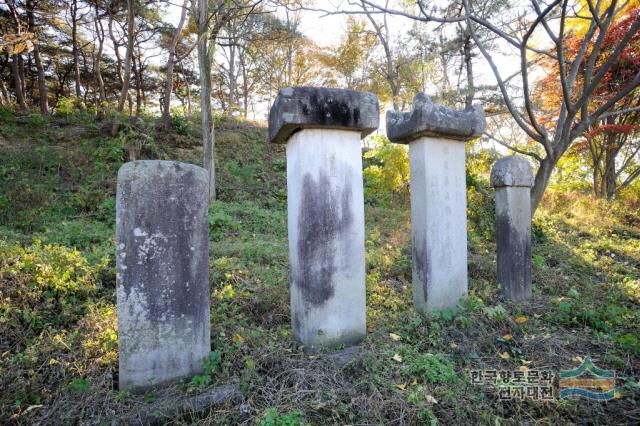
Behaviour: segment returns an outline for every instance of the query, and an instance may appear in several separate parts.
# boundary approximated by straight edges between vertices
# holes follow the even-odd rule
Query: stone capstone
[[[534,177],[530,163],[525,158],[514,155],[510,156],[504,157],[496,162],[492,168],[490,180],[493,187],[515,186],[518,187],[532,187],[534,183]]]
[[[466,141],[480,136],[485,129],[485,118],[482,106],[476,105],[462,111],[457,111],[441,105],[434,104],[428,96],[419,92],[414,98],[412,112],[401,112],[389,110],[386,115],[386,128],[388,140],[398,143],[409,143],[423,136],[451,139]]]
[[[379,124],[379,106],[377,98],[374,94],[367,92],[342,89],[309,87],[288,87],[280,91],[269,113],[269,141],[273,143],[285,143],[296,132],[302,129],[330,129],[359,131],[362,138],[376,130]]]

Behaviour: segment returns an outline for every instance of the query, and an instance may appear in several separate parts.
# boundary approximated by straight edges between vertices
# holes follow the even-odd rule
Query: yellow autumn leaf
[[[389,333],[389,337],[394,341],[398,341],[402,338],[400,336],[394,333]]]
[[[404,390],[406,388],[406,384],[396,384],[396,387],[401,390]]]
[[[615,393],[614,391],[614,397],[617,399],[621,399],[622,397],[622,393],[620,391],[616,391]]]
[[[577,356],[572,359],[575,363],[582,364],[583,362],[583,358],[579,356]]]
[[[237,343],[241,343],[244,342],[245,338],[238,334],[235,334],[232,339],[233,341]]]
[[[523,359],[521,359],[522,364],[525,365],[529,365],[534,361]]]
[[[527,372],[529,369],[529,368],[523,365],[524,366],[520,366],[519,368],[519,371],[523,372]]]
[[[417,385],[417,379],[414,378],[412,382],[411,381],[411,385],[415,385],[413,386]]]
[[[512,335],[508,334],[507,334],[503,336],[502,336],[504,340],[508,341],[512,339]]]
[[[398,354],[396,354],[391,358],[394,360],[399,363],[403,361],[402,357]]]
[[[502,359],[506,360],[510,359],[510,357],[509,353],[505,352],[503,352],[499,355]]]
[[[528,320],[526,316],[524,316],[520,315],[522,316],[518,316],[515,318],[515,322],[519,324],[523,324],[524,323]]]
[[[18,54],[21,53],[26,50],[26,44],[24,43],[18,43],[13,46],[13,48],[14,54]]]

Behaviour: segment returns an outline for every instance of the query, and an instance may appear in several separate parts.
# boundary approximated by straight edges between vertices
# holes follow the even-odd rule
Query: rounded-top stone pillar
[[[454,307],[467,296],[467,247],[466,214],[465,142],[481,135],[486,123],[482,108],[477,106],[461,111],[456,111],[440,105],[433,104],[427,95],[420,93],[414,98],[412,112],[387,111],[387,136],[392,142],[409,144],[412,235],[413,281],[413,295],[415,308],[423,313]]]
[[[273,143],[286,143],[287,159],[288,225],[292,327],[294,338],[310,351],[318,347],[356,344],[366,336],[364,224],[364,204],[361,147],[361,138],[377,129],[379,118],[378,100],[372,93],[348,90],[304,87],[282,89],[269,114],[269,140]]]
[[[168,161],[136,161],[124,164],[118,172],[116,207],[116,233],[117,305],[119,348],[119,386],[121,390],[137,391],[169,383],[202,371],[204,362],[210,351],[210,297],[208,279],[208,184],[206,170],[194,165]]]
[[[519,302],[529,299],[532,295],[531,280],[531,208],[530,189],[534,183],[534,177],[530,163],[522,157],[514,155],[502,158],[495,163],[491,172],[491,183],[496,189],[495,205],[496,211],[497,277],[502,289],[503,296],[508,300]]]

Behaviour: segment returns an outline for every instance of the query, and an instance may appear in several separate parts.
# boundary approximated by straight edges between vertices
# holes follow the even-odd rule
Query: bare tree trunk
[[[108,25],[109,35],[112,42],[115,56],[116,56],[117,74],[119,82],[122,86],[123,83],[122,66],[122,60],[120,54],[119,48],[119,44],[115,36],[113,31],[113,27],[114,17],[110,9],[109,12],[109,18]]]
[[[246,62],[245,60],[246,54],[240,56],[240,65],[242,70],[243,82],[242,80],[243,88],[243,116],[246,120],[248,117],[248,106],[249,90],[248,83],[247,79],[248,79],[246,67]]]
[[[541,201],[549,181],[551,175],[557,162],[548,156],[540,162],[540,165],[535,177],[534,184],[531,190],[531,198],[532,214],[536,211]]]
[[[136,114],[135,112],[136,117],[139,116],[142,110],[143,102],[142,86],[141,75],[141,64],[139,56],[137,57],[134,55],[132,58],[133,73],[135,77],[136,102]]]
[[[101,19],[99,13],[98,4],[96,1],[95,8],[95,19],[94,23],[98,42],[98,48],[94,62],[94,72],[96,80],[98,84],[98,90],[99,98],[98,105],[96,105],[97,114],[99,118],[102,118],[104,114],[103,108],[103,104],[106,100],[106,95],[104,82],[101,71],[101,59],[104,46],[105,35]]]
[[[163,98],[162,119],[162,128],[169,129],[171,122],[170,105],[171,99],[171,95],[173,91],[173,78],[176,47],[179,40],[184,25],[189,4],[189,0],[184,0],[181,13],[180,20],[171,40],[168,49],[169,56],[167,62],[167,69],[164,94]]]
[[[393,55],[390,45],[389,27],[387,21],[386,14],[383,14],[383,25],[379,24],[368,11],[369,10],[363,2],[362,7],[365,12],[367,17],[374,28],[379,41],[381,44],[384,50],[386,62],[386,71],[385,76],[391,90],[393,109],[397,111],[399,108],[397,101],[398,96],[400,92],[400,85],[396,77]]]
[[[467,23],[467,27],[465,28],[464,37],[463,52],[466,72],[467,86],[465,96],[465,107],[468,108],[472,107],[473,102],[475,95],[474,78],[473,71],[471,35]]]
[[[123,77],[121,94],[120,94],[117,111],[121,113],[124,109],[124,105],[129,91],[132,63],[134,45],[135,27],[135,17],[133,5],[133,0],[127,0],[128,21],[127,36],[127,47],[125,60]]]
[[[238,108],[236,97],[237,86],[236,63],[236,47],[232,38],[229,48],[229,106],[227,110],[227,115],[231,117]]]
[[[5,106],[9,105],[10,101],[10,98],[5,84],[3,80],[0,79],[0,103]]]
[[[19,67],[20,67],[19,60],[19,55],[14,55],[11,64],[12,73],[14,77],[14,89],[19,110],[24,112],[27,108],[25,101],[23,89],[23,84],[21,78]]]
[[[73,0],[71,6],[72,30],[72,51],[74,62],[74,72],[75,86],[76,98],[79,100],[81,96],[80,79],[80,74],[79,59],[77,37],[77,15],[78,7],[77,0]]]
[[[26,87],[26,83],[25,70],[23,57],[21,55],[17,55],[18,63],[18,73],[20,78],[22,93],[23,98],[25,101],[25,105],[26,103],[26,94],[27,92]]]
[[[607,134],[607,142],[605,146],[605,160],[603,181],[605,190],[603,192],[602,196],[606,196],[609,201],[613,199],[617,191],[616,184],[616,158],[619,151],[615,148],[616,138],[616,134]]]
[[[48,106],[47,91],[44,70],[40,56],[38,42],[34,43],[34,48],[33,53],[38,75],[38,88],[39,104],[42,115],[48,115]],[[36,33],[34,14],[34,10],[35,6],[33,0],[27,0],[26,5],[28,19],[28,23],[30,31]]]
[[[190,89],[190,83],[187,78],[188,77],[184,76],[185,86],[186,86],[187,104],[187,108],[189,117],[192,113],[191,94]]]
[[[117,109],[118,113],[122,113],[124,109],[124,105],[128,95],[131,74],[135,32],[135,18],[133,0],[127,0],[128,23],[127,36],[127,46],[122,86]],[[114,120],[111,133],[114,135],[118,132],[118,124],[117,120]],[[131,109],[131,101],[129,101],[130,111]]]
[[[209,198],[212,202],[216,198],[215,181],[214,144],[214,133],[212,112],[211,105],[211,56],[209,50],[209,21],[208,0],[197,0],[197,10],[198,34],[197,47],[201,90],[200,99],[202,119],[203,157],[203,166],[208,171],[209,191]]]

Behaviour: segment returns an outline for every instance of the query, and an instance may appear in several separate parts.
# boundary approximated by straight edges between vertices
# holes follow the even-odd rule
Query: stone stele
[[[508,156],[497,161],[494,165],[491,172],[491,183],[496,189],[495,205],[496,209],[497,276],[505,299],[520,303],[530,298],[532,294],[531,263],[531,205],[530,188],[535,184],[531,164],[521,156]]]
[[[468,282],[467,275],[466,190],[465,159],[465,141],[479,136],[485,127],[485,118],[482,110],[478,105],[460,112],[435,104],[424,94],[417,94],[413,102],[413,110],[407,113],[387,111],[387,135],[392,142],[409,143],[412,235],[413,285],[414,305],[419,312],[424,313],[455,307],[461,299],[466,298]]]
[[[116,228],[117,309],[119,342],[119,386],[121,390],[139,391],[167,384],[202,371],[204,362],[210,351],[210,311],[208,275],[208,187],[206,170],[194,165],[168,161],[136,161],[127,163],[119,170],[117,183]]]
[[[319,347],[356,344],[364,338],[366,332],[364,214],[361,137],[377,128],[379,118],[377,98],[373,94],[348,90],[313,88],[288,88],[281,91],[271,109],[269,135],[272,143],[287,143],[288,227],[292,324],[294,338],[312,351]]]

